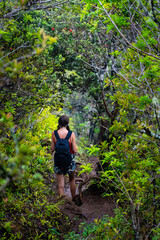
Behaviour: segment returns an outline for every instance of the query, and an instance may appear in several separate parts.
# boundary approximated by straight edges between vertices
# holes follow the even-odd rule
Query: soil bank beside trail
[[[114,216],[114,211],[115,206],[112,202],[108,197],[103,197],[101,194],[103,193],[98,189],[96,189],[92,187],[90,188],[84,193],[83,198],[82,204],[79,208],[82,213],[87,219],[87,220],[91,220],[95,218],[99,218],[105,215],[112,216]]]

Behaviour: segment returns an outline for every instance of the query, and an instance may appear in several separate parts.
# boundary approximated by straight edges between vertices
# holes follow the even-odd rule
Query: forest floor
[[[89,175],[83,172],[80,176],[78,173],[80,170],[80,163],[77,163],[76,178],[77,194],[74,203],[71,198],[70,191],[67,175],[65,178],[65,196],[61,197],[58,197],[55,174],[46,172],[44,175],[45,192],[40,192],[40,196],[34,195],[37,193],[35,192],[26,195],[23,193],[12,201],[6,197],[4,200],[4,209],[2,213],[4,216],[4,221],[3,228],[0,229],[0,235],[5,237],[2,239],[21,239],[25,240],[30,239],[51,239],[47,237],[53,233],[53,236],[57,235],[55,239],[62,240],[68,240],[68,233],[73,232],[78,233],[80,224],[85,222],[90,223],[96,219],[101,218],[105,215],[114,216],[114,210],[116,206],[111,198],[102,196],[104,192],[103,188],[98,187],[98,184],[94,184],[97,179],[97,169],[98,159],[94,157],[91,157],[86,161],[92,164],[93,168],[92,172]],[[79,195],[80,186],[83,186]],[[8,228],[6,227],[8,223],[10,224]],[[37,238],[40,234],[41,238]],[[48,221],[51,224],[48,226]],[[93,183],[93,177],[95,181]]]
[[[89,223],[95,219],[101,218],[105,215],[112,216],[114,216],[114,211],[115,205],[110,197],[103,197],[104,190],[102,188],[98,188],[96,184],[90,184],[90,181],[89,183],[84,185],[82,189],[82,201],[80,205],[78,200],[78,205],[74,203],[71,199],[70,188],[69,189],[68,179],[66,179],[65,189],[64,204],[62,204],[60,208],[62,213],[68,217],[72,224],[72,229],[76,232],[78,232],[78,227],[80,223],[85,222]],[[95,177],[96,173],[96,166],[98,162],[98,160],[94,157],[93,157],[89,159],[89,162],[93,164],[93,170],[90,175]],[[76,181],[77,187],[77,200],[79,196],[78,188],[79,184],[80,184],[79,181]],[[86,178],[85,173],[84,175],[79,176],[78,175],[77,180],[80,176],[85,182]],[[78,168],[80,167],[77,167],[77,175],[78,173]]]

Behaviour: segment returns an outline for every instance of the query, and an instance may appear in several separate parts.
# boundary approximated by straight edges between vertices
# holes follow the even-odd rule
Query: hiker
[[[74,132],[70,131],[69,125],[69,117],[65,115],[63,115],[59,118],[58,123],[58,129],[53,132],[52,135],[51,149],[52,153],[55,151],[54,158],[54,172],[56,173],[56,177],[58,185],[58,194],[60,195],[64,195],[64,175],[67,174],[69,175],[69,182],[72,199],[73,200],[76,194],[75,173],[76,165],[74,160],[74,156],[77,152],[76,140]]]

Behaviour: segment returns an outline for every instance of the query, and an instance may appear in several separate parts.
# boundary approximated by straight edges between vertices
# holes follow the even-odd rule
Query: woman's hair
[[[67,130],[70,131],[69,124],[68,126],[69,122],[69,117],[67,115],[63,115],[59,118],[58,123],[58,130],[62,127],[66,127]]]

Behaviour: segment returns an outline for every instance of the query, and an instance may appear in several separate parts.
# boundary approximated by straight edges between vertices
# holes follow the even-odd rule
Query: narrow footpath
[[[94,219],[100,218],[105,215],[112,216],[114,216],[114,211],[115,205],[112,200],[108,197],[103,197],[103,189],[99,189],[95,184],[90,185],[90,182],[87,186],[85,185],[82,190],[82,200],[81,204],[75,204],[71,199],[70,189],[68,183],[67,179],[66,178],[65,191],[64,203],[61,207],[61,210],[64,214],[68,216],[69,218],[73,223],[75,232],[77,230],[80,223],[85,221],[88,222],[92,221]],[[96,165],[97,158],[90,158],[90,163],[91,161],[95,167]],[[79,196],[78,187],[80,183],[78,182],[80,181],[76,181],[77,187],[77,199]],[[96,174],[95,172],[95,168],[93,168],[93,172],[91,173],[92,175]]]

